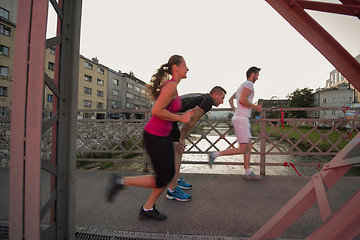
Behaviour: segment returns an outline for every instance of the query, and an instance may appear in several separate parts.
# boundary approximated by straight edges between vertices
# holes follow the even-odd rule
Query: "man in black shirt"
[[[182,104],[182,108],[179,112],[185,112],[194,109],[193,116],[189,123],[185,123],[180,131],[179,127],[177,122],[173,122],[173,129],[171,133],[172,138],[174,143],[175,153],[175,175],[173,179],[170,183],[167,191],[166,198],[181,201],[190,201],[192,197],[181,189],[191,189],[192,185],[185,182],[180,176],[180,170],[182,155],[184,151],[185,147],[185,137],[203,115],[212,109],[212,106],[218,106],[223,103],[225,96],[226,92],[223,88],[219,86],[215,86],[208,94],[194,93],[183,95],[181,97]]]

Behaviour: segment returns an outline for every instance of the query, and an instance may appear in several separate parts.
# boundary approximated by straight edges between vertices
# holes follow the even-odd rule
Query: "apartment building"
[[[78,118],[95,119],[109,118],[108,110],[119,110],[118,113],[125,114],[123,110],[130,109],[142,109],[151,107],[146,91],[146,84],[132,74],[117,72],[99,63],[97,58],[90,59],[80,55],[79,60],[78,99]],[[18,0],[2,0],[0,3],[0,116],[8,116],[11,110],[13,66],[16,22]],[[54,79],[55,63],[55,47],[45,50],[44,69],[45,74],[51,79]],[[51,117],[53,109],[54,94],[44,83],[43,102],[44,117]],[[142,118],[142,116],[135,113],[125,116],[130,117]]]
[[[340,84],[345,83],[349,83],[348,81],[338,70],[334,69],[334,70],[330,72],[330,77],[326,82],[326,84],[325,88],[329,88],[336,87]],[[360,94],[350,83],[350,88],[354,90],[353,102],[358,103],[360,102]],[[360,54],[355,57],[355,58],[359,63],[360,61]]]
[[[0,10],[0,116],[4,117],[8,116],[11,108],[12,96],[12,85],[13,69],[14,49],[16,22],[16,9],[17,3],[10,1],[1,1]]]
[[[141,109],[150,108],[149,98],[146,92],[146,84],[132,75],[125,73],[117,72],[109,68],[108,69],[108,87],[107,110],[118,110],[120,111],[109,111],[107,118],[114,118],[125,117],[129,118],[133,117],[128,113],[120,110],[132,109]],[[135,112],[134,117],[138,118],[142,118],[141,114],[136,114]]]
[[[314,95],[315,106],[318,106],[324,108],[337,108],[340,110],[326,110],[318,111],[315,116],[324,119],[330,119],[343,118],[345,117],[344,113],[341,109],[345,106],[347,106],[354,103],[354,89],[351,88],[349,83],[344,82],[334,87],[320,89],[317,89]]]
[[[150,107],[149,99],[146,92],[146,85],[144,82],[129,74],[118,72],[110,68],[99,63],[99,59],[95,58],[89,59],[80,55],[79,68],[78,108],[79,112],[78,118],[83,119],[94,119],[117,118],[123,117],[130,118],[142,118],[143,114],[132,113],[132,115],[125,110],[134,109],[142,109]]]
[[[99,63],[98,59],[96,58],[89,59],[81,55],[80,54],[79,65],[78,94],[78,111],[79,113],[78,118],[89,119],[104,119],[106,115],[104,110],[108,109],[107,108],[107,95],[108,73],[108,68]]]
[[[125,109],[142,109],[151,108],[151,105],[149,101],[148,95],[146,91],[146,83],[138,79],[132,75],[130,74],[124,73],[125,84],[126,86],[124,92],[123,98],[125,103]],[[134,118],[142,118],[145,116],[142,114],[135,114]]]
[[[344,112],[340,109],[343,107],[348,106],[359,102],[359,93],[338,70],[335,69],[330,72],[330,76],[328,80],[326,80],[326,84],[325,88],[318,88],[314,94],[314,105],[319,107],[328,108],[337,108],[341,110],[327,110],[319,111],[315,112],[315,116],[323,119],[327,119],[344,118],[345,116]],[[360,62],[360,54],[354,58]]]

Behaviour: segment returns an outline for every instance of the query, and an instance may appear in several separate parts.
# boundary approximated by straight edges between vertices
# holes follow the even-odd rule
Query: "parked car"
[[[118,113],[109,113],[108,116],[109,119],[126,119],[126,116],[124,114]]]

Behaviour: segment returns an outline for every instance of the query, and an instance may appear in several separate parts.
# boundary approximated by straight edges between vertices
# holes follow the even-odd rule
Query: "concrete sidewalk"
[[[181,174],[184,179],[193,184],[193,189],[185,191],[193,196],[192,202],[179,202],[172,200],[167,200],[164,193],[156,205],[159,211],[168,215],[168,219],[164,221],[147,220],[143,221],[138,220],[138,214],[141,207],[145,202],[151,190],[134,187],[129,187],[121,191],[116,197],[113,204],[106,203],[104,196],[109,177],[112,172],[102,171],[76,171],[76,226],[95,229],[173,234],[205,236],[250,237],[258,230],[312,178],[310,177],[284,176],[264,176],[260,182],[247,182],[239,175],[189,174]],[[310,235],[322,222],[319,210],[316,204],[280,237],[282,238],[295,239],[303,239]],[[333,213],[351,196],[360,188],[360,177],[343,177],[335,186],[328,191],[328,198]],[[4,209],[8,203],[8,185],[5,184],[8,173],[4,168],[0,168],[0,208],[0,221],[7,221],[8,209]],[[43,176],[42,181],[48,181],[48,176]]]

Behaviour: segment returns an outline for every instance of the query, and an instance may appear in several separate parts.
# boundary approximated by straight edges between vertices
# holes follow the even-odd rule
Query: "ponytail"
[[[183,61],[183,57],[182,57],[178,55],[174,55],[169,59],[168,63],[164,64],[158,69],[156,73],[152,75],[150,82],[147,86],[147,89],[151,99],[153,100],[157,99],[160,93],[161,88],[166,81],[170,79],[170,75],[172,74],[172,69],[174,65],[178,65]]]

